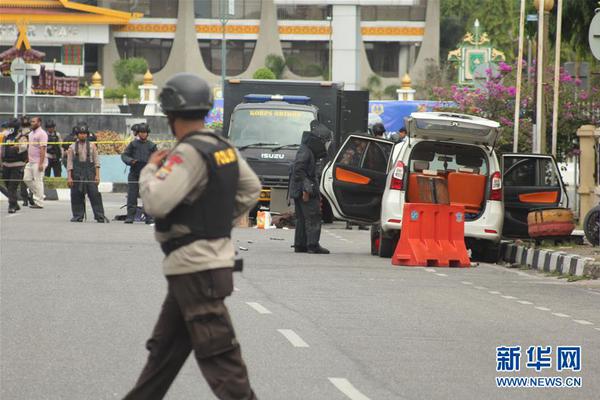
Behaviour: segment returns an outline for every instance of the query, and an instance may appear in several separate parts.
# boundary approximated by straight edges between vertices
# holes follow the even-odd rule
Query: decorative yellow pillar
[[[401,88],[397,89],[398,101],[414,101],[414,96],[417,90],[412,89],[411,86],[412,81],[409,75],[405,74],[401,81]]]
[[[92,79],[92,84],[90,87],[90,97],[96,98],[100,98],[103,102],[104,98],[104,90],[105,88],[102,84],[102,78],[98,71],[97,71],[93,74]]]
[[[148,69],[143,78],[143,84],[138,87],[140,91],[140,104],[147,104],[144,115],[155,115],[157,112],[157,91],[158,87],[154,84],[153,80],[153,76]]]
[[[594,171],[596,171],[595,158],[594,152],[598,150],[596,146],[600,139],[600,128],[596,128],[591,125],[585,125],[578,129],[577,134],[580,144],[580,180],[578,192],[580,199],[580,206],[579,225],[580,227],[587,213],[590,209],[598,204],[600,193],[600,186],[597,186],[594,177]]]

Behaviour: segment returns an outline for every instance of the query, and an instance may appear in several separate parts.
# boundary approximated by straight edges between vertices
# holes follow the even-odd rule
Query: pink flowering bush
[[[496,146],[500,152],[511,152],[513,145],[514,118],[516,95],[516,67],[502,62],[498,66],[498,71],[495,75],[491,70],[487,70],[488,77],[482,88],[452,86],[446,87],[432,87],[429,91],[430,98],[440,102],[440,109],[475,115],[497,121],[501,124],[501,135]],[[572,78],[568,73],[561,69],[560,74],[560,93],[558,115],[558,157],[562,158],[568,155],[572,149],[577,129],[584,124],[600,125],[600,86],[598,81],[591,82],[590,91],[583,87],[581,80]],[[535,120],[535,66],[524,65],[521,90],[518,152],[532,152],[532,131]],[[550,81],[545,83],[543,93],[546,101],[547,153],[551,150],[552,113],[553,95],[553,71],[549,71],[548,76]],[[533,75],[531,81],[527,81],[527,67]]]

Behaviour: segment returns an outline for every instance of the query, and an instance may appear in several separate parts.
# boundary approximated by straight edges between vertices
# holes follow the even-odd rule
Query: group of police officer
[[[159,150],[148,138],[150,130],[147,124],[134,125],[136,136],[120,157],[129,167],[126,223],[132,223],[136,217],[138,195],[142,198],[145,213],[155,220],[155,236],[164,254],[163,269],[167,282],[167,293],[152,334],[146,345],[149,352],[147,362],[133,388],[124,399],[162,399],[192,350],[206,381],[219,399],[253,400],[257,398],[250,384],[248,374],[224,299],[233,292],[233,271],[235,251],[231,235],[234,220],[248,213],[256,204],[261,188],[259,179],[233,145],[220,135],[204,126],[204,119],[213,106],[212,91],[206,81],[194,74],[179,73],[167,81],[159,96],[161,106],[177,143],[172,150]],[[321,218],[317,164],[319,160],[327,155],[327,144],[331,139],[331,132],[317,121],[312,121],[310,130],[305,132],[293,169],[290,190],[299,219],[294,251],[321,254],[330,253],[319,244]],[[67,148],[52,147],[50,169],[57,172],[56,161],[61,159],[66,149],[67,180],[71,190],[73,222],[82,222],[84,215],[85,194],[90,198],[95,219],[99,222],[107,222],[97,186],[99,182],[99,165],[97,148],[86,124],[78,124],[64,141],[74,141]],[[23,162],[21,146],[4,146],[10,149],[5,177],[14,177],[10,162]],[[60,143],[60,137],[51,129],[51,144]],[[9,135],[8,141],[16,141],[20,139]]]

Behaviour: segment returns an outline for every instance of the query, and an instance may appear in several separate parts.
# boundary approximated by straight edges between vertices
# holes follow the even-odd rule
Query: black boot
[[[305,253],[309,250],[306,247],[302,246],[293,246],[294,248],[294,252],[297,253]]]
[[[308,253],[311,254],[330,254],[330,252],[328,249],[324,248],[319,245],[315,245],[317,246],[309,246],[307,250]]]

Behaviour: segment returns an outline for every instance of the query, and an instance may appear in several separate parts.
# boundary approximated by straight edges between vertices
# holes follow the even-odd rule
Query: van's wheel
[[[322,216],[322,220],[324,224],[329,224],[333,223],[334,217],[333,212],[329,203],[326,199],[322,198],[321,207]]]
[[[500,248],[499,243],[494,242],[490,241],[482,241],[476,244],[477,248],[475,255],[476,261],[479,261],[492,264],[497,263],[500,258]]]
[[[380,236],[379,252],[379,256],[383,258],[390,258],[393,256],[398,240],[398,236],[394,235],[390,237],[387,236],[382,233]]]
[[[376,256],[379,254],[380,243],[381,237],[381,230],[379,225],[377,224],[373,224],[372,226],[371,224],[370,235],[371,251],[371,255]]]
[[[592,246],[596,246],[600,245],[600,206],[596,206],[589,211],[585,217],[583,225],[585,235],[587,239]]]

